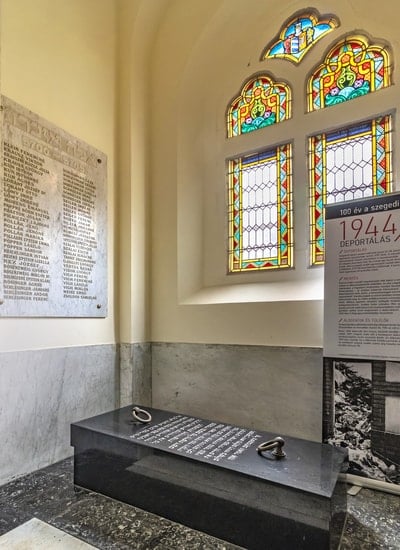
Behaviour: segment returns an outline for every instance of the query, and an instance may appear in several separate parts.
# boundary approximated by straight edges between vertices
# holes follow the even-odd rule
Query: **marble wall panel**
[[[150,406],[152,401],[151,396],[152,391],[151,388],[151,343],[122,343],[120,346],[120,407],[129,405],[133,403]]]
[[[0,176],[0,240],[3,245],[0,249],[0,316],[11,317],[19,316],[26,317],[107,317],[107,307],[107,156],[98,150],[8,98],[1,95],[2,130]]]
[[[0,485],[13,478],[53,463],[72,454],[73,450],[70,444],[70,423],[97,414],[110,410],[118,406],[119,381],[117,349],[115,345],[102,345],[29,351],[0,353]]]
[[[322,427],[322,350],[317,348],[283,347],[207,344],[152,343],[152,387],[153,407],[165,409],[201,417],[291,436],[320,441]]]

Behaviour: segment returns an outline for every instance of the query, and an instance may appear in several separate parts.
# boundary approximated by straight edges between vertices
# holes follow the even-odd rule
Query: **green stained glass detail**
[[[293,261],[292,194],[291,145],[286,144],[267,151],[229,161],[229,272],[239,272],[292,267]]]
[[[324,61],[313,73],[308,82],[307,92],[308,100],[308,110],[312,111],[335,105],[370,93],[391,85],[391,70],[388,51],[383,47],[375,45],[368,45],[367,38],[360,36],[349,37],[335,45],[329,52]]]
[[[280,58],[287,59],[295,63],[299,63],[312,46],[327,34],[339,26],[339,20],[335,17],[330,15],[321,17],[316,10],[308,11],[298,13],[284,23],[280,31],[279,36],[272,41],[265,49],[260,59]]]
[[[312,136],[309,141],[310,195],[310,253],[312,265],[324,264],[325,242],[325,236],[324,205],[383,194],[391,191],[393,177],[392,170],[391,115],[385,116],[339,130]]]
[[[253,78],[246,82],[239,96],[231,103],[227,113],[227,129],[228,137],[232,137],[251,132],[274,124],[290,118],[291,114],[291,94],[289,86],[284,83],[274,82],[269,75],[265,74]]]

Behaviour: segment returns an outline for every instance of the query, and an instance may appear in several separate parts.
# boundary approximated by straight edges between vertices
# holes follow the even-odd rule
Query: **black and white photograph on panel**
[[[348,473],[394,484],[400,484],[400,363],[387,361],[367,361],[344,359],[325,359],[324,388],[324,442],[347,448],[349,455],[349,466]]]

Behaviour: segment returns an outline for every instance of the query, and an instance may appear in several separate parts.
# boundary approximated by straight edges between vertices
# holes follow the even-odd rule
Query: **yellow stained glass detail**
[[[329,52],[322,63],[314,70],[308,81],[307,89],[308,111],[317,110],[351,100],[389,86],[391,82],[391,69],[389,52],[386,48],[376,45],[370,45],[364,36],[350,36],[336,44]]]
[[[251,132],[274,124],[285,120],[291,117],[291,91],[289,86],[282,82],[274,82],[270,75],[266,74],[262,74],[252,78],[245,83],[239,96],[231,102],[227,112],[227,131],[228,137],[232,137]]]

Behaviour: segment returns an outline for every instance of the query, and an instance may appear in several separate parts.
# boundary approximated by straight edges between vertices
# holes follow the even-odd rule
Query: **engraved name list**
[[[106,185],[106,157],[101,153],[3,96],[1,100],[2,129],[0,195],[0,237],[4,245],[0,253],[0,316],[104,317],[107,313]]]

